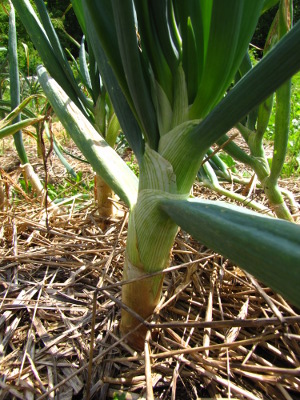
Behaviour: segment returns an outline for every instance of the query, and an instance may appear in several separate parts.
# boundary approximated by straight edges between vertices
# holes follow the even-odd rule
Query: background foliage
[[[60,40],[64,48],[68,47],[72,54],[77,57],[79,52],[78,48],[68,39],[63,29],[77,41],[80,43],[82,34],[81,30],[75,15],[70,5],[70,0],[48,0],[44,2],[53,20],[54,25],[57,29]],[[17,16],[17,27],[19,44],[18,46],[20,70],[25,73],[27,72],[26,58],[24,48],[22,42],[28,45],[30,57],[30,74],[35,74],[36,67],[41,61],[29,38],[28,34]],[[277,5],[261,16],[260,20],[253,37],[252,44],[257,47],[262,49],[271,23],[277,10]],[[4,6],[9,11],[8,0],[2,0],[0,10],[0,28],[1,46],[7,47],[8,35],[8,16],[3,8]],[[294,23],[300,19],[300,0],[294,0]],[[5,59],[5,54],[0,52],[0,65]],[[262,53],[258,50],[254,53],[259,57]],[[30,0],[34,8],[35,8],[34,1]]]
[[[259,48],[254,52],[257,57],[262,57],[262,51],[259,49],[263,49],[267,35],[278,8],[278,4],[269,10],[261,16],[258,24],[255,30],[252,41],[253,45]],[[293,0],[293,20],[295,24],[300,18],[300,0]]]
[[[67,47],[76,58],[79,54],[79,50],[65,34],[64,30],[76,40],[80,43],[82,35],[81,30],[76,17],[70,5],[70,0],[49,0],[45,2],[49,11],[63,47],[63,49]],[[18,47],[19,67],[21,72],[27,75],[28,71],[25,49],[22,43],[24,43],[28,46],[29,56],[29,75],[36,75],[36,66],[42,62],[30,39],[28,34],[25,29],[17,14],[16,16],[16,22],[18,37]],[[7,47],[8,41],[8,20],[9,4],[8,0],[2,0],[0,3],[0,27],[1,47]],[[0,52],[0,65],[6,62],[6,55],[4,52]],[[30,0],[30,1],[36,11],[34,1]]]
[[[70,4],[70,0],[44,0],[49,12],[63,47],[68,49],[76,59],[79,54],[79,49],[70,39],[67,34],[71,36],[74,40],[80,43],[82,34],[78,21]],[[292,90],[292,109],[289,146],[288,155],[288,163],[286,163],[282,174],[287,177],[300,172],[300,141],[298,133],[300,128],[298,116],[300,112],[300,73],[293,78]],[[42,62],[17,14],[16,19],[18,38],[18,48],[19,66],[20,72],[24,75],[36,75],[36,66]],[[252,42],[253,46],[252,53],[254,57],[260,58],[263,52],[258,49],[263,49],[270,25],[279,6],[275,6],[261,16],[257,27],[253,36]],[[9,4],[8,0],[0,0],[0,32],[1,42],[0,46],[7,48],[8,40],[8,20]],[[7,51],[0,51],[0,66],[1,82],[7,78]],[[294,23],[300,19],[300,0],[294,0]],[[271,117],[269,126],[267,139],[272,140],[274,133],[274,122]],[[26,50],[24,44],[28,47],[28,59],[26,56]],[[2,89],[5,89],[5,85],[1,88],[0,97],[2,97]],[[36,8],[33,0],[30,0],[34,8]]]

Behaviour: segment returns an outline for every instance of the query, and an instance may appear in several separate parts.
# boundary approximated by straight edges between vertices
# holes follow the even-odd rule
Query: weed
[[[136,160],[135,156],[132,154],[130,159],[131,160],[126,162],[127,164],[137,177],[139,176],[139,167]]]

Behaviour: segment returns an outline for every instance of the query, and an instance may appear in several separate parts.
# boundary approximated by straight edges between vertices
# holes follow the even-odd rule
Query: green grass
[[[70,197],[78,195],[79,193],[83,195],[84,198],[87,194],[89,198],[94,189],[94,181],[82,177],[82,172],[78,172],[76,180],[71,177],[64,179],[58,183],[54,184],[52,183],[48,183],[48,194],[51,199],[58,202]]]
[[[48,190],[47,192],[50,199],[58,204],[63,201],[68,201],[68,199],[75,202],[75,208],[79,207],[82,201],[90,200],[93,196],[94,190],[94,180],[87,177],[83,177],[81,172],[78,172],[76,180],[71,177],[67,177],[55,183],[49,182],[47,186]],[[21,176],[20,177],[18,183],[23,191],[29,195],[33,195],[35,198],[35,194],[33,193],[31,183],[26,180]],[[17,188],[13,188],[13,195],[14,201],[19,202],[17,201],[23,202],[23,196]]]

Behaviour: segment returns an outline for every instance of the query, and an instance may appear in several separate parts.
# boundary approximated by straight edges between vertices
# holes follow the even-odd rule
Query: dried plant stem
[[[210,283],[210,288],[208,296],[206,312],[205,319],[206,323],[208,321],[212,321],[212,317],[213,311],[212,312],[213,306],[213,302],[215,283],[216,281],[217,271],[215,267],[212,272]],[[208,347],[210,343],[210,340],[211,328],[208,327],[204,329],[203,342],[203,347]],[[205,350],[205,356],[209,358],[209,350]]]
[[[146,387],[146,396],[147,400],[152,400],[154,399],[152,383],[151,363],[150,354],[150,349],[149,340],[151,335],[151,331],[148,331],[145,338],[144,351],[145,367]]]
[[[88,375],[86,387],[86,399],[88,400],[90,399],[90,395],[92,376],[93,360],[94,348],[95,330],[96,316],[97,300],[97,296],[96,292],[94,292],[93,297],[93,308],[92,312],[91,329],[91,336],[90,345],[89,358],[88,371]]]
[[[116,213],[116,209],[113,202],[114,194],[113,190],[110,188],[100,175],[95,175],[95,195],[97,203],[99,215],[105,220],[113,217]],[[101,224],[104,229],[105,227],[105,221]]]

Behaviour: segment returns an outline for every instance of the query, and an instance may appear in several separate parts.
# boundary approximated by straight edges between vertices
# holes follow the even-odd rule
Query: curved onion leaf
[[[300,307],[300,226],[289,222],[261,215],[239,207],[219,202],[191,199],[193,200],[161,200],[161,207],[178,225],[202,243],[235,262],[241,267],[272,288],[283,295],[295,305]]]
[[[37,71],[40,83],[56,114],[82,153],[90,163],[93,168],[128,206],[131,207],[136,203],[138,180],[134,174],[127,165],[99,134],[53,78],[49,77],[44,67],[39,66]]]
[[[34,118],[29,118],[12,124],[4,127],[0,129],[0,139],[2,139],[7,136],[16,134],[18,131],[26,128],[38,122],[40,122],[44,120],[44,116],[38,116]]]

